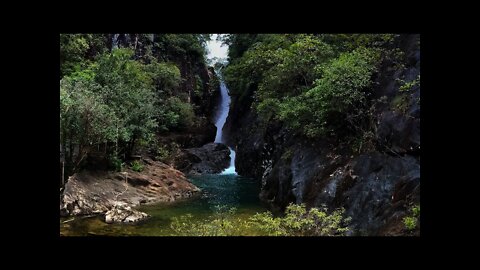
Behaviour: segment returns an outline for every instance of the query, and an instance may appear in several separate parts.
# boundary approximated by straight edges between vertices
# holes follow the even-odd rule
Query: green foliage
[[[166,145],[162,143],[154,142],[153,145],[154,145],[152,151],[155,158],[157,160],[167,163],[172,154],[176,153],[180,147],[177,143],[173,142],[169,144]]]
[[[145,69],[153,80],[157,94],[162,97],[166,94],[171,95],[173,89],[177,88],[181,81],[181,76],[180,71],[176,65],[170,62],[166,63],[160,63],[155,60],[152,60],[151,63],[145,66]]]
[[[131,169],[134,171],[139,172],[143,171],[144,167],[141,163],[141,162],[137,160],[133,160],[135,161],[131,162]]]
[[[405,226],[407,230],[411,230],[410,231],[415,229],[416,228],[417,220],[415,217],[405,217],[403,220]]]
[[[351,142],[352,152],[353,152],[358,154],[370,151],[373,151],[375,148],[375,134],[371,131],[368,131],[361,133],[361,135],[354,138],[352,144]]]
[[[223,36],[223,43],[229,46],[228,55],[230,59],[231,60],[236,59],[242,56],[244,52],[250,48],[252,44],[256,41],[257,34],[238,34],[234,35],[232,34],[228,34]]]
[[[139,62],[132,59],[134,53],[129,49],[115,49],[109,54],[104,55],[99,58],[97,66],[95,70],[95,80],[100,84],[104,86],[104,90],[98,93],[115,112],[121,121],[118,132],[119,139],[123,141],[128,141],[135,140],[150,136],[157,124],[155,118],[156,114],[156,110],[154,102],[153,80],[149,72],[145,72],[145,66]]]
[[[205,45],[210,38],[210,34],[128,34],[119,44],[119,48],[111,49],[106,47],[112,34],[60,34],[60,64],[61,74],[60,101],[61,147],[64,152],[68,152],[67,163],[79,164],[97,145],[101,143],[112,168],[121,169],[120,156],[124,158],[133,152],[136,147],[148,147],[152,142],[154,132],[160,130],[188,129],[195,124],[196,118],[192,105],[186,102],[187,98],[181,89],[182,77],[179,67],[192,71],[196,79],[196,94],[201,95],[203,83],[196,72],[205,67]],[[167,151],[158,151],[158,156],[164,159],[172,148]]]
[[[343,225],[350,220],[342,217],[344,210],[340,209],[328,214],[326,209],[312,208],[308,211],[303,204],[301,205],[290,204],[286,209],[285,216],[283,217],[273,217],[271,213],[267,212],[257,214],[251,218],[252,222],[262,230],[266,235],[275,236],[333,236],[342,235],[350,229]]]
[[[122,171],[125,164],[124,162],[115,155],[111,155],[113,156],[110,156],[109,161],[110,167],[114,169],[115,171],[120,172]]]
[[[96,92],[104,90],[101,86],[93,81],[85,80],[73,80],[66,78],[61,81],[60,88],[60,113],[61,139],[69,139],[72,143],[80,145],[81,149],[115,139],[115,135],[119,120],[115,112]]]
[[[420,217],[420,205],[414,205],[413,207],[409,208],[410,215],[404,217],[403,222],[406,229],[410,231],[414,230],[417,226],[417,223]]]
[[[290,147],[289,149],[285,150],[285,152],[283,153],[281,158],[286,161],[291,160],[292,157],[294,152],[293,151]]]
[[[172,219],[171,227],[175,235],[194,236],[224,236],[247,235],[284,236],[335,236],[342,235],[350,229],[344,225],[351,219],[342,217],[344,209],[337,210],[330,214],[324,209],[311,208],[310,210],[306,210],[305,205],[296,205],[292,204],[287,207],[286,212],[284,217],[273,217],[272,213],[268,212],[260,213],[250,216],[247,220],[234,217],[236,209],[232,208],[219,207],[213,216],[202,221],[194,221],[192,215],[187,215]]]
[[[282,101],[292,96],[297,96],[310,88],[315,78],[319,76],[320,67],[325,63],[333,56],[333,52],[329,45],[310,35],[297,35],[294,42],[284,43],[289,45],[284,49],[276,49],[271,53],[274,55],[273,59],[276,59],[274,65],[264,71],[258,87],[255,98],[257,102],[256,107],[258,113],[266,120],[270,119],[273,115],[278,115]],[[288,37],[284,36],[285,40]]]
[[[60,34],[60,68],[61,78],[65,75],[69,75],[74,72],[81,70],[90,64],[94,57],[106,51],[106,36],[102,34]]]
[[[205,47],[206,43],[209,39],[209,34],[162,34],[155,36],[156,49],[163,55],[165,56],[165,60],[183,59],[192,61],[194,63],[205,63],[205,58],[206,52]]]
[[[327,135],[340,137],[355,132],[364,121],[367,112],[369,91],[372,85],[372,76],[377,70],[381,55],[385,51],[380,47],[392,44],[396,36],[388,34],[384,35],[367,34],[357,35],[324,35],[288,34],[282,35],[274,34],[262,35],[251,36],[245,35],[231,35],[226,38],[226,43],[240,51],[230,54],[230,63],[225,70],[224,75],[232,95],[238,95],[241,103],[248,95],[253,97],[253,105],[261,120],[267,122],[273,119],[285,122],[289,128],[299,130],[307,137],[314,138]]]
[[[411,209],[411,211],[414,217],[419,217],[420,215],[420,205],[417,205],[415,206]]]
[[[195,116],[193,108],[191,104],[187,102],[183,102],[180,98],[176,97],[170,97],[166,102],[163,108],[162,108],[160,121],[161,127],[167,130],[176,129],[186,129],[194,125]]]
[[[420,83],[420,75],[418,75],[417,78],[409,82],[406,82],[402,80],[399,80],[401,85],[399,88],[399,91],[402,92],[407,92],[411,90],[414,87],[418,85],[419,87]]]
[[[249,230],[249,226],[248,222],[232,216],[236,212],[236,208],[217,207],[216,212],[213,216],[202,221],[194,221],[193,216],[189,214],[179,217],[174,217],[170,226],[174,233],[174,235],[189,236],[232,236],[245,235]]]
[[[365,115],[361,113],[366,109],[366,98],[368,94],[368,90],[372,83],[371,77],[376,68],[378,56],[378,52],[370,49],[361,48],[349,53],[343,54],[328,65],[323,68],[323,77],[315,81],[314,87],[299,96],[287,99],[280,104],[279,119],[284,120],[291,128],[302,128],[304,134],[308,137],[316,137],[324,135],[340,135],[350,130],[354,130],[356,125],[360,122]]]
[[[78,145],[79,149],[76,160],[68,160],[76,166],[87,156],[93,146],[103,143],[115,142],[116,148],[114,154],[118,154],[118,146],[134,145],[139,140],[149,140],[157,124],[155,117],[156,113],[152,79],[143,64],[131,59],[133,55],[133,51],[126,49],[120,49],[100,56],[97,62],[88,66],[88,68],[74,72],[69,76],[65,76],[60,82],[60,99],[61,141],[64,145],[69,144],[71,148]],[[118,169],[118,165],[113,166]]]
[[[240,61],[230,64],[225,70],[223,74],[227,84],[229,85],[230,93],[233,95],[241,95],[245,92],[253,85],[257,85],[260,83],[264,73],[275,65],[280,61],[281,51],[272,48],[267,44],[259,44],[259,45],[246,52]]]
[[[81,34],[60,34],[60,68],[61,74],[69,74],[75,70],[78,65],[78,67],[82,64],[85,55],[89,47],[87,39]]]
[[[391,102],[391,108],[396,111],[401,112],[405,114],[407,111],[409,107],[410,103],[410,99],[409,95],[402,93],[395,96]]]
[[[195,82],[193,91],[195,96],[197,97],[201,97],[202,95],[203,86],[202,81],[200,77],[201,76],[195,75]]]
[[[160,161],[164,162],[170,155],[170,151],[165,147],[161,145],[158,145],[156,149],[155,158]]]

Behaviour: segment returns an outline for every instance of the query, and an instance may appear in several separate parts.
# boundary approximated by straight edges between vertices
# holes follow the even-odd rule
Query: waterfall
[[[228,94],[228,90],[224,82],[222,80],[220,83],[221,96],[221,100],[217,117],[215,124],[217,128],[216,136],[214,142],[217,143],[225,143],[223,136],[223,128],[229,113],[230,103],[231,100]],[[236,174],[235,165],[235,151],[229,147],[230,153],[230,164],[229,168],[225,169],[221,174]]]
[[[228,90],[225,84],[221,78],[220,83],[220,89],[221,99],[216,118],[215,125],[217,128],[217,130],[214,142],[217,143],[225,143],[223,136],[223,128],[229,113],[230,105],[231,100],[228,94]],[[209,59],[217,59],[216,61],[222,60],[226,59],[227,54],[227,50],[222,46],[221,41],[217,41],[217,33],[211,36],[211,40],[207,42],[207,46],[209,51],[208,56]],[[229,147],[230,153],[230,164],[229,168],[225,169],[221,174],[236,174],[235,167],[235,151]]]
[[[228,91],[223,81],[222,82],[221,80],[220,85],[221,100],[218,113],[217,118],[215,125],[217,128],[216,136],[214,142],[217,143],[223,143],[223,130],[222,130],[229,112],[230,98],[228,94]]]
[[[225,169],[221,174],[225,175],[228,174],[238,174],[236,173],[235,164],[235,151],[229,147],[230,152],[230,156],[231,160],[230,159],[230,164],[229,168]]]

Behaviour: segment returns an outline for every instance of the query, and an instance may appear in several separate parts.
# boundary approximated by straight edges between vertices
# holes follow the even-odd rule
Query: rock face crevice
[[[146,218],[146,214],[133,210],[132,207],[147,203],[168,202],[191,197],[200,190],[189,181],[183,173],[165,164],[148,159],[144,159],[144,168],[141,172],[137,172],[127,169],[123,172],[87,171],[80,172],[71,176],[66,184],[64,189],[60,196],[60,212],[61,216],[75,216],[82,215],[103,214],[107,213],[108,221],[133,222]]]
[[[392,64],[387,61],[381,65],[375,77],[371,97],[372,101],[383,100],[372,104],[374,129],[370,146],[355,150],[350,146],[325,139],[308,140],[283,126],[280,122],[272,121],[266,124],[261,122],[255,112],[251,109],[252,99],[241,97],[233,97],[231,111],[224,129],[230,139],[227,144],[236,149],[237,155],[236,169],[239,174],[256,178],[263,183],[259,197],[269,205],[272,210],[283,211],[289,203],[304,203],[309,207],[326,206],[330,209],[345,207],[345,215],[351,217],[351,233],[361,235],[396,235],[419,234],[419,227],[413,233],[406,231],[402,219],[409,214],[409,208],[420,202],[420,84],[414,85],[406,91],[401,91],[399,81],[410,82],[418,78],[420,74],[420,60],[419,35],[403,35],[400,41],[400,48],[405,54],[406,63],[403,69],[394,68]]]

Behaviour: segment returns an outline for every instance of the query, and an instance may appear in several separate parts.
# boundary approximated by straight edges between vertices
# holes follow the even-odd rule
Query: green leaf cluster
[[[331,35],[291,34],[247,35],[228,35],[225,42],[235,51],[229,53],[230,62],[224,73],[226,81],[233,95],[239,96],[239,103],[247,97],[252,97],[253,101],[252,105],[263,121],[278,120],[283,121],[291,129],[300,130],[303,135],[312,138],[328,135],[332,136],[349,134],[361,124],[366,113],[369,93],[372,87],[372,79],[380,62],[384,46],[393,43],[395,35],[377,35],[373,34],[357,35]]]
[[[187,215],[179,217],[174,217],[171,224],[171,228],[174,232],[174,235],[191,236],[237,236],[241,235],[286,236],[337,236],[344,235],[349,229],[346,225],[351,219],[343,217],[344,211],[343,209],[336,210],[329,214],[326,209],[311,208],[307,210],[304,204],[299,205],[291,204],[286,208],[284,217],[274,217],[271,212],[258,213],[252,216],[242,219],[235,216],[236,208],[221,208],[211,217],[202,221],[194,221],[192,215]]]

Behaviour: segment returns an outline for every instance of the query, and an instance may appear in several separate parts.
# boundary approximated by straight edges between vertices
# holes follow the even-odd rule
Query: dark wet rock
[[[189,181],[183,173],[165,164],[147,159],[143,159],[144,169],[140,172],[136,172],[129,169],[122,173],[116,172],[94,171],[83,171],[70,177],[61,195],[60,202],[60,212],[62,216],[77,215],[85,215],[105,213],[121,202],[131,207],[146,203],[163,202],[169,202],[184,198],[188,198],[201,191]]]
[[[348,162],[345,166],[338,168],[335,173],[341,176],[336,177],[331,177],[326,188],[320,190],[319,195],[315,200],[314,205],[326,204],[335,207],[344,207],[346,210],[346,215],[352,217],[352,227],[360,231],[364,231],[376,234],[379,229],[391,219],[396,212],[407,212],[406,194],[402,192],[401,188],[406,184],[409,188],[408,193],[412,198],[414,202],[418,202],[420,180],[419,176],[420,168],[418,160],[412,157],[396,157],[375,152],[370,154],[361,155]],[[348,176],[356,176],[355,182],[346,189],[338,189],[332,197],[326,199],[323,195],[330,184],[337,187],[341,186],[345,181],[349,181]],[[399,193],[404,197],[394,196]],[[414,194],[416,187],[418,194]],[[404,203],[397,203],[402,199]]]
[[[174,159],[174,166],[179,170],[187,174],[214,174],[222,172],[222,171],[230,166],[230,151],[226,145],[219,143],[210,143],[198,148],[193,148],[185,149]]]
[[[388,145],[387,150],[400,154],[419,152],[420,146],[420,121],[419,114],[415,117],[412,116],[406,117],[400,113],[388,111],[380,115],[379,120],[379,125],[377,131],[377,140],[383,144],[381,145]]]

